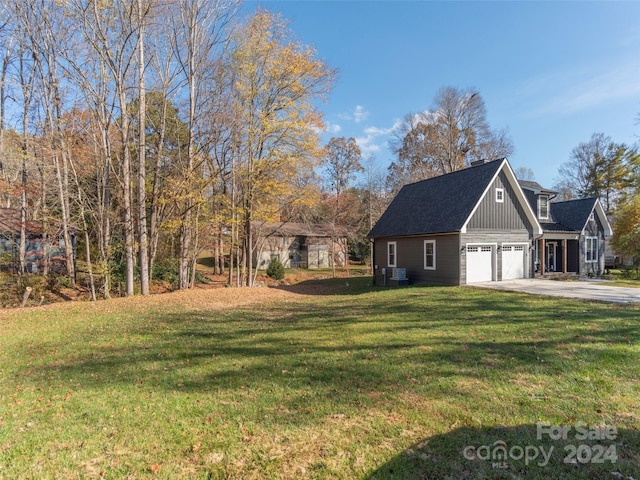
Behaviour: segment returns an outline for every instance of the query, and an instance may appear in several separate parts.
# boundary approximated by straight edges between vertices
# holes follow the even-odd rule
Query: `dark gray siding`
[[[534,231],[527,218],[523,207],[518,200],[514,190],[506,179],[504,172],[502,170],[494,181],[484,197],[467,225],[467,230],[515,230],[524,229],[530,232]],[[502,188],[504,192],[504,201],[500,203],[496,201],[496,188]]]
[[[596,215],[593,221],[588,221],[584,230],[584,234],[580,236],[580,252],[579,256],[580,270],[580,275],[586,275],[593,274],[594,276],[601,275],[604,271],[605,243],[604,228],[598,216]],[[598,262],[586,262],[586,237],[598,237]]]
[[[397,260],[395,265],[399,268],[404,268],[411,284],[460,285],[459,273],[460,269],[459,237],[457,233],[449,235],[438,235],[424,236],[379,238],[375,240],[375,246],[374,265],[378,266],[376,273],[376,285],[383,285],[382,269],[386,268],[388,280],[391,276],[391,267],[387,263],[387,243],[396,241]],[[435,240],[436,252],[436,270],[426,270],[424,266],[424,240]]]

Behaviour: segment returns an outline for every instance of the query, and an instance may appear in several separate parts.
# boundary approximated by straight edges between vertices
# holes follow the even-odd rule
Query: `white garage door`
[[[502,253],[502,280],[525,278],[525,245],[503,245],[501,249]]]
[[[489,245],[482,245],[478,246],[467,246],[467,265],[466,269],[467,273],[467,283],[472,283],[489,281],[493,281],[493,273],[492,269],[493,263],[493,248]]]

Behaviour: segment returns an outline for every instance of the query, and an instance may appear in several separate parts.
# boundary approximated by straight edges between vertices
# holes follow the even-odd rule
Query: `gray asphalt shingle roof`
[[[595,198],[588,198],[557,202],[550,202],[550,207],[551,221],[545,222],[540,222],[544,232],[581,232],[588,220],[588,218],[594,208],[596,200]],[[542,187],[536,182],[518,180],[523,189],[526,197],[533,210],[537,211],[537,205],[538,193],[548,194],[557,192]]]
[[[557,194],[558,192],[543,187],[538,183],[534,181],[518,180],[518,184],[519,183],[523,189],[531,190],[537,193]]]
[[[594,208],[596,200],[595,198],[587,198],[560,202],[555,202],[551,203],[551,214],[554,221],[567,227],[571,231],[580,232],[584,228],[587,221]]]
[[[368,235],[371,238],[452,232],[460,231],[489,184],[503,164],[504,159],[500,159],[415,183],[406,185],[402,188]]]

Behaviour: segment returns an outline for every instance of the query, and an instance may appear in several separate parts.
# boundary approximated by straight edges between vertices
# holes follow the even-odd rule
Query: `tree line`
[[[437,92],[430,110],[405,116],[390,145],[395,158],[385,174],[376,168],[374,158],[364,158],[354,138],[333,138],[325,145],[321,145],[322,115],[315,106],[331,91],[337,72],[324,62],[313,48],[298,41],[282,16],[259,9],[247,17],[240,17],[238,0],[134,0],[7,0],[0,7],[0,205],[20,212],[17,273],[26,273],[27,221],[36,221],[50,239],[61,237],[70,284],[76,280],[73,237],[77,237],[82,266],[92,298],[112,296],[115,284],[127,295],[149,293],[150,283],[168,263],[177,271],[177,288],[191,288],[196,280],[196,261],[204,248],[212,252],[214,273],[227,275],[229,286],[253,285],[256,274],[255,257],[262,244],[254,226],[263,222],[327,223],[349,234],[352,252],[366,258],[369,246],[365,236],[402,184],[464,168],[475,160],[509,156],[515,148],[506,130],[494,130],[488,124],[484,102],[478,90],[444,87]],[[600,159],[591,170],[608,172],[607,177],[584,185],[578,181],[564,189],[580,195],[593,193],[617,206],[637,191],[637,152],[624,146],[608,145],[599,158],[623,160],[621,177],[636,179],[623,185],[612,180],[620,171]],[[576,178],[577,167],[567,165],[567,178]]]
[[[71,283],[76,279],[72,235],[79,235],[93,299],[111,296],[114,278],[121,278],[126,296],[137,290],[147,295],[158,259],[177,258],[178,288],[190,288],[195,282],[197,257],[205,244],[214,251],[216,273],[228,273],[230,285],[251,285],[255,276],[254,255],[257,244],[252,223],[299,215],[318,192],[314,169],[324,154],[319,135],[323,121],[314,104],[331,90],[336,73],[308,46],[297,41],[281,16],[260,9],[248,18],[239,18],[236,0],[103,1],[91,0],[9,0],[2,5],[0,32],[0,199],[3,208],[18,209],[21,217],[18,273],[25,273],[26,220],[38,221],[49,236],[59,227],[66,251],[66,267]]]
[[[612,244],[616,253],[631,258],[636,269],[636,276],[640,271],[640,154],[637,146],[614,142],[611,137],[602,133],[594,133],[589,140],[581,143],[572,150],[569,160],[560,166],[558,179],[554,187],[560,194],[560,198],[565,199],[594,197],[599,199],[612,224],[614,232]]]

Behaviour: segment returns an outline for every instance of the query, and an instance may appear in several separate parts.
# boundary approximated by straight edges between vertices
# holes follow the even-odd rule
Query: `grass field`
[[[640,478],[640,306],[602,304],[475,289],[426,287],[387,289],[369,287],[367,278],[313,281],[286,288],[212,289],[90,303],[74,303],[0,312],[0,479],[29,478],[231,478],[439,479]],[[547,430],[539,434],[539,421],[567,429],[566,439],[553,440]],[[593,438],[603,432],[591,426],[616,427],[608,437],[581,439],[581,427]],[[550,455],[545,464],[541,453],[541,448]],[[503,447],[507,458],[498,455]]]

